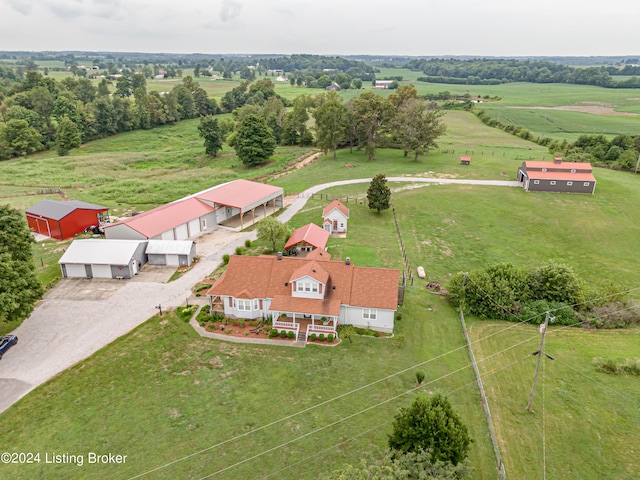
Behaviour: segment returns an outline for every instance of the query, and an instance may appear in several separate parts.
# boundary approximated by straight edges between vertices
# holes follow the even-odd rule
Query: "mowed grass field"
[[[304,349],[229,344],[201,338],[171,313],[162,319],[156,317],[38,389],[0,415],[0,422],[8,426],[0,439],[0,450],[79,454],[91,452],[130,455],[124,465],[3,465],[7,478],[128,478],[165,466],[143,478],[314,478],[346,462],[354,464],[373,445],[384,446],[394,414],[412,400],[415,370],[427,373],[425,390],[447,393],[475,438],[469,458],[476,470],[474,478],[496,479],[490,443],[456,314],[441,298],[425,291],[420,281],[409,289],[394,339],[357,338],[333,348],[308,347]],[[634,378],[611,377],[595,372],[593,357],[637,358],[639,330],[604,332],[567,329],[549,333],[547,349],[559,362],[545,365],[545,381],[539,380],[534,415],[524,411],[535,366],[531,355],[540,340],[536,328],[469,318],[470,330],[485,379],[509,478],[541,478],[544,463],[550,478],[633,478],[637,472],[638,386]],[[638,178],[628,173],[596,170],[598,185],[594,196],[531,194],[514,187],[425,186],[392,195],[411,266],[424,265],[428,278],[445,283],[451,274],[503,261],[531,265],[550,258],[568,263],[589,283],[611,280],[627,289],[640,287],[635,254],[640,223]],[[448,112],[449,130],[440,147],[456,153],[431,153],[417,163],[403,157],[401,152],[381,151],[373,163],[361,152],[339,152],[337,161],[328,156],[275,182],[293,193],[327,180],[369,177],[378,173],[512,180],[523,158],[547,154],[540,147],[487,127],[467,112]],[[101,155],[127,158],[127,148],[118,137],[151,157],[148,170],[140,159],[136,167],[113,160],[110,170],[120,183],[138,172],[149,175],[138,184],[119,183],[124,198],[148,198],[143,185],[165,182],[168,196],[198,190],[187,179],[192,168],[218,179],[215,159],[205,166],[189,162],[184,140],[197,137],[179,128],[179,141],[170,136],[157,143],[128,134],[94,144],[92,167],[85,170],[77,157],[68,185],[84,200],[109,199],[103,184],[86,180],[101,164]],[[348,238],[330,240],[329,251],[337,257],[349,255],[356,264],[402,268],[390,211],[377,215],[363,205],[353,205]],[[34,188],[28,178],[40,178],[39,167],[54,178],[64,179],[60,158],[43,156],[23,170],[9,162],[17,185]],[[318,220],[323,201],[312,199],[292,223],[296,226]],[[329,190],[330,195],[363,194],[368,184]],[[461,151],[473,151],[472,166],[459,166]],[[611,400],[622,392],[628,399]],[[121,208],[147,204],[123,203]],[[545,385],[545,408],[540,405]]]

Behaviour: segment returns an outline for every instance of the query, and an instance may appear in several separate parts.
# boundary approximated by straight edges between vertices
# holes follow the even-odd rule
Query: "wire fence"
[[[506,471],[500,453],[496,435],[493,426],[491,414],[482,380],[468,335],[463,312],[460,309],[460,318],[465,342],[467,346],[470,359],[475,374],[476,380],[481,397],[482,406],[487,423],[496,460],[496,464],[498,471],[498,476],[499,480],[507,480]]]

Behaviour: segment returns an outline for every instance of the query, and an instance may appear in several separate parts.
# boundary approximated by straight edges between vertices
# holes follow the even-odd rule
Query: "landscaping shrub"
[[[246,248],[250,248],[251,246],[251,241],[250,239],[246,239],[245,242],[245,246]]]
[[[329,343],[333,342],[334,338],[334,335],[332,334],[328,334],[327,339],[327,340]]]
[[[587,312],[581,312],[579,316],[581,322],[587,327],[602,329],[624,328],[636,325],[640,325],[640,312],[635,303],[631,302],[613,302],[607,305],[594,307]]]
[[[287,331],[285,330],[281,330],[280,333],[281,338],[287,338]]]
[[[225,330],[225,333],[230,334],[234,331],[230,328],[229,328]]]
[[[289,339],[294,339],[295,335],[296,334],[292,331],[289,331],[287,335]]]
[[[238,325],[240,328],[244,328],[246,323],[246,320],[245,319],[241,319],[238,321]]]
[[[273,339],[271,338],[276,338],[274,337],[278,336],[278,330],[276,329],[271,329],[269,333],[268,338]]]
[[[240,247],[236,247],[235,252],[236,255],[242,255],[242,247],[238,246]]]
[[[318,336],[319,341],[325,341],[325,335],[323,333],[319,334],[319,338]]]
[[[312,333],[310,337],[311,339],[311,341],[316,341],[317,337],[318,336],[314,333]]]
[[[228,254],[224,254],[222,258],[225,265],[228,264],[230,257],[230,255]]]
[[[418,372],[415,372],[416,383],[418,386],[423,384],[425,377],[425,373],[421,371],[416,371]]]
[[[189,305],[191,306],[181,307],[177,307],[176,311],[178,315],[183,321],[188,322],[196,311],[198,307],[197,305]]]
[[[208,321],[212,319],[212,317],[210,314],[210,306],[208,305],[204,305],[198,313],[196,320],[199,322],[204,322]]]

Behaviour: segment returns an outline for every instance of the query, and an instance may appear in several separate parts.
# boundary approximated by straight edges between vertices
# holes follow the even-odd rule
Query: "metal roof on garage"
[[[95,239],[82,239],[73,241],[57,263],[62,264],[80,264],[113,265],[128,265],[135,253],[141,243],[146,243],[146,240]]]
[[[149,240],[145,253],[148,255],[150,254],[171,255],[190,255],[194,241],[164,240]]]
[[[284,194],[284,190],[282,188],[251,181],[240,179],[197,193],[193,196],[199,199],[221,205],[233,207],[237,208],[245,212],[272,199]]]
[[[163,205],[113,224],[104,227],[105,229],[124,224],[148,238],[154,237],[188,222],[192,220],[197,219],[214,211],[212,207],[202,202],[196,198],[192,197],[186,199]]]
[[[65,217],[75,210],[79,209],[90,210],[94,210],[100,212],[108,210],[108,207],[106,207],[76,200],[56,201],[58,200],[42,200],[25,211],[28,214],[35,215],[48,218],[54,220],[59,220]]]

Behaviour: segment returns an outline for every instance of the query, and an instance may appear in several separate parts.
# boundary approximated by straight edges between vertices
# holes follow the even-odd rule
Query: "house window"
[[[567,184],[567,186],[572,186],[573,184],[573,182],[572,181],[568,181]]]
[[[547,172],[547,168],[542,168],[542,172]]]
[[[571,169],[571,173],[576,173],[576,169]]]
[[[534,185],[536,185],[540,183],[540,181],[538,180],[534,180]]]
[[[583,186],[584,185],[586,187],[590,186],[590,182],[584,182]]]
[[[550,185],[556,185],[556,181],[550,181]]]
[[[309,292],[318,293],[318,284],[311,282],[297,282],[297,291],[300,292]]]
[[[363,319],[372,320],[376,320],[377,316],[377,309],[370,309],[364,308],[363,311]]]
[[[240,311],[251,311],[252,309],[251,304],[251,300],[240,299],[236,299],[236,309]]]

